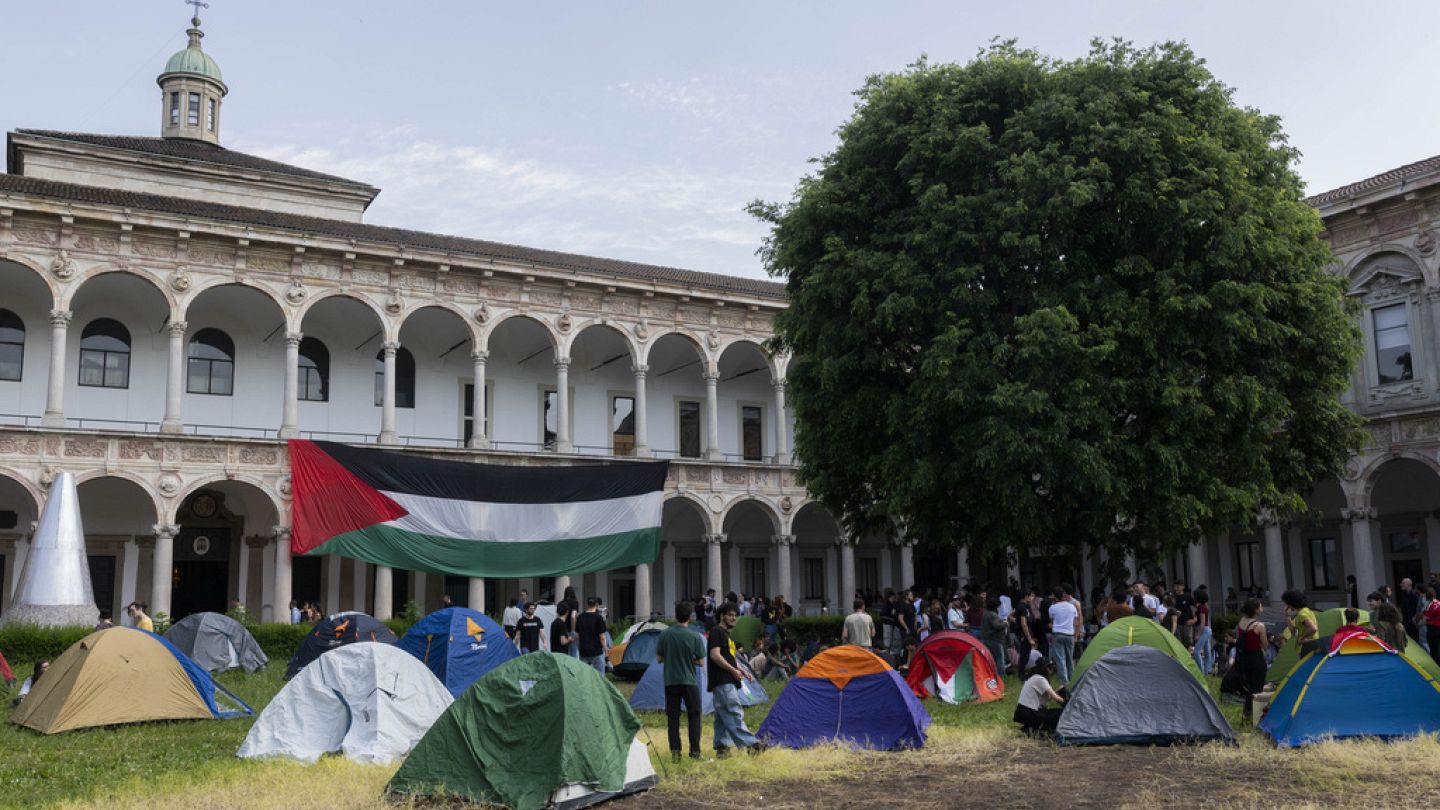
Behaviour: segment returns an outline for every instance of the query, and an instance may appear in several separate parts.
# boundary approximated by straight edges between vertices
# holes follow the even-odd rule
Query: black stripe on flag
[[[663,489],[669,461],[567,466],[526,466],[494,465],[434,459],[316,440],[315,446],[330,456],[369,486],[385,491],[435,497],[495,503],[555,503],[599,501],[641,495]]]

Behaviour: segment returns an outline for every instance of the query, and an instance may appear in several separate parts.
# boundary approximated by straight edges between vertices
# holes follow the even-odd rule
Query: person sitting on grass
[[[762,678],[769,661],[767,640],[762,633],[753,640],[751,649],[747,657],[747,663],[753,673],[760,673]]]
[[[792,677],[799,668],[798,645],[794,640],[786,639],[780,644],[779,655],[773,661],[773,666],[778,672],[780,679],[787,680]]]
[[[1022,688],[1013,717],[1014,722],[1018,723],[1025,732],[1054,733],[1062,712],[1062,708],[1046,708],[1047,701],[1062,705],[1066,699],[1052,687],[1050,680],[1056,670],[1054,663],[1043,656],[1028,672],[1028,676]]]
[[[27,678],[22,684],[16,698],[13,700],[13,705],[18,706],[34,687],[45,673],[47,672],[50,665],[50,661],[46,659],[36,661],[31,677]]]

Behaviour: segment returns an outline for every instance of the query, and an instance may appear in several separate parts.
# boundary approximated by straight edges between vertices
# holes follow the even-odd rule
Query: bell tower
[[[162,91],[162,137],[198,140],[218,145],[221,119],[221,104],[228,91],[217,63],[200,48],[204,34],[200,27],[199,9],[209,5],[197,0],[186,0],[196,7],[196,14],[191,20],[187,46],[170,57],[157,82]]]

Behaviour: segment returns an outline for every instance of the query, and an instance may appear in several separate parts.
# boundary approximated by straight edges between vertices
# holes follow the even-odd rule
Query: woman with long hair
[[[1390,604],[1382,604],[1371,617],[1371,631],[1379,639],[1394,649],[1403,653],[1408,643],[1408,637],[1405,632],[1401,615],[1397,607]]]
[[[1063,709],[1044,707],[1047,701],[1062,705],[1066,699],[1051,686],[1050,677],[1055,674],[1055,664],[1047,658],[1042,658],[1027,672],[1027,678],[1022,688],[1013,717],[1023,730],[1031,732],[1054,732]]]
[[[1245,697],[1244,718],[1249,721],[1253,712],[1253,696],[1263,690],[1267,666],[1264,653],[1270,643],[1265,625],[1259,619],[1261,608],[1260,601],[1252,597],[1245,601],[1241,609],[1242,617],[1237,626],[1238,639],[1237,643],[1238,649],[1235,665]]]

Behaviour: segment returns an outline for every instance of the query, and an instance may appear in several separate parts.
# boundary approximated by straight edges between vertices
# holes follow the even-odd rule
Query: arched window
[[[315,338],[304,337],[299,347],[299,359],[298,398],[305,401],[328,402],[329,355],[325,345]]]
[[[403,347],[398,347],[396,354],[396,408],[414,408],[415,384],[416,375],[413,355]],[[375,372],[375,405],[382,406],[384,393],[384,349],[376,355]]]
[[[131,348],[131,337],[126,327],[112,319],[102,318],[90,322],[82,332],[80,358],[79,385],[123,389],[128,388]]]
[[[23,356],[25,333],[24,323],[16,314],[8,310],[0,309],[0,381],[21,381],[23,371]]]
[[[223,331],[211,327],[198,331],[191,340],[188,354],[187,391],[191,393],[229,396],[233,394],[234,360],[234,343]]]

